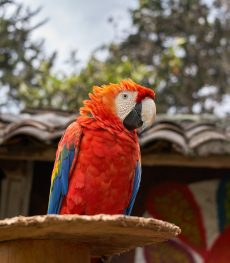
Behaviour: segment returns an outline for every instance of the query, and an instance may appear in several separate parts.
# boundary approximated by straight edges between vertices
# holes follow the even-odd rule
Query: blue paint
[[[227,194],[227,188],[230,183],[230,180],[227,176],[221,180],[219,184],[219,186],[217,190],[217,202],[218,222],[220,231],[223,232],[226,226],[229,222],[227,222],[227,212],[225,206],[225,204],[226,200],[230,198]]]

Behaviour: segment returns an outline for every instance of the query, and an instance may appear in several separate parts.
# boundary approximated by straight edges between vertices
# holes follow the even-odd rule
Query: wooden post
[[[140,246],[150,245],[154,243],[163,241],[176,236],[181,233],[179,227],[169,223],[150,218],[129,217],[120,215],[111,216],[107,215],[84,216],[74,215],[43,215],[45,216],[23,217],[21,216],[0,221],[0,262],[5,263],[90,263],[90,257],[110,256],[122,253]]]
[[[18,240],[16,241],[11,241],[0,244],[0,262],[3,263],[64,263],[90,263],[90,252],[88,246],[80,246],[76,242],[72,241],[62,240]]]

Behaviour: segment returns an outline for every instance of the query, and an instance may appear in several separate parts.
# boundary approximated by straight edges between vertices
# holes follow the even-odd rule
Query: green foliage
[[[213,112],[216,102],[221,102],[224,95],[230,92],[230,12],[228,8],[223,8],[221,0],[214,1],[213,5],[208,5],[201,0],[139,0],[139,7],[131,12],[133,24],[136,28],[135,33],[131,33],[120,43],[111,43],[106,49],[108,56],[103,61],[92,55],[86,66],[79,72],[67,74],[54,74],[53,67],[55,54],[49,58],[46,58],[42,49],[42,43],[34,43],[30,38],[31,33],[36,27],[31,26],[32,19],[40,10],[32,12],[21,5],[17,5],[14,1],[0,0],[0,76],[1,74],[0,84],[9,87],[9,98],[19,101],[25,107],[35,107],[56,108],[72,110],[77,110],[82,104],[82,100],[85,99],[93,86],[113,82],[117,82],[124,78],[130,78],[139,83],[156,89],[157,97],[158,112],[166,112],[170,109],[176,112],[189,113],[194,112],[194,104],[202,112]],[[78,62],[75,51],[70,57],[74,69]],[[206,92],[201,92],[203,88],[208,86],[215,87]],[[12,12],[5,12],[10,5]]]
[[[44,21],[36,25],[32,26],[31,19],[39,13],[40,9],[32,11],[13,0],[0,0],[0,77],[1,75],[0,81],[1,89],[4,88],[8,90],[8,98],[5,103],[6,105],[9,100],[15,100],[17,101],[22,99],[18,91],[19,84],[23,82],[32,86],[37,85],[36,80],[33,76],[40,74],[40,65],[42,61],[47,60],[51,67],[54,56],[48,59],[45,56],[42,50],[42,41],[34,43],[31,39],[31,32],[44,23]]]
[[[132,61],[138,61],[143,64],[153,66],[154,72],[158,78],[158,84],[157,97],[159,100],[158,109],[165,112],[168,108],[173,107],[179,112],[192,113],[194,104],[199,104],[201,112],[212,112],[216,103],[208,103],[210,100],[219,102],[223,99],[223,95],[229,93],[230,87],[229,68],[230,70],[230,14],[229,9],[225,8],[221,5],[221,1],[214,2],[212,6],[207,5],[204,1],[198,0],[140,0],[140,7],[132,12],[133,23],[136,27],[136,33],[129,35],[115,50],[112,46],[110,50],[113,56],[117,58],[125,56]],[[206,86],[212,86],[216,87],[216,91],[211,94],[204,95],[199,91]]]
[[[87,98],[88,94],[93,86],[113,82],[115,83],[120,81],[121,79],[129,77],[138,82],[139,82],[145,78],[149,78],[150,74],[143,65],[139,65],[138,63],[133,64],[127,60],[110,63],[105,63],[100,61],[94,57],[92,57],[84,69],[82,69],[80,73],[67,76],[62,76],[58,77],[50,72],[50,68],[44,63],[40,69],[43,74],[43,79],[38,74],[38,79],[35,80],[38,84],[37,88],[33,87],[24,83],[21,84],[20,89],[20,96],[27,107],[59,108],[65,110],[76,110],[82,106],[82,101]]]
[[[12,99],[15,103],[19,103],[23,108],[27,107],[32,108],[57,108],[65,110],[77,110],[82,104],[82,100],[86,98],[93,85],[100,85],[111,82],[117,82],[124,78],[131,78],[139,82],[149,78],[152,72],[138,62],[131,62],[127,59],[107,61],[103,62],[92,56],[85,67],[78,73],[72,73],[68,75],[54,73],[53,68],[53,64],[55,60],[55,53],[49,58],[44,57],[43,42],[35,42],[31,40],[31,35],[34,29],[44,23],[32,26],[33,18],[37,15],[40,10],[32,11],[21,4],[18,4],[14,1],[0,0],[0,73],[1,77],[0,82],[1,87],[8,89],[8,97],[5,101],[6,106]],[[70,56],[70,64],[76,67],[77,60],[75,51]]]
[[[82,82],[82,84],[87,82],[90,86],[113,82],[118,82],[122,79],[127,78],[131,78],[135,81],[139,82],[146,78],[150,76],[150,73],[145,66],[137,62],[132,63],[128,58],[126,58],[119,60],[114,59],[112,60],[108,60],[105,62],[100,61],[93,56],[88,63],[85,69],[83,69],[79,75],[79,77]]]

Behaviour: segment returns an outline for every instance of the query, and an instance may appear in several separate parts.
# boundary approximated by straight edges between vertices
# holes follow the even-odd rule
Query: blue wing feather
[[[76,149],[72,148],[68,150],[64,147],[59,158],[60,158],[60,169],[58,170],[58,174],[55,176],[52,187],[50,193],[49,203],[48,210],[48,214],[58,214],[60,210],[63,198],[67,193],[68,189],[69,174],[74,158],[75,150]]]
[[[48,214],[58,214],[60,211],[62,203],[64,196],[68,193],[69,179],[71,176],[71,169],[74,167],[77,160],[81,139],[83,135],[83,130],[80,124],[76,121],[68,126],[63,136],[58,145],[57,153],[51,180],[51,185],[49,201],[48,210]]]
[[[135,169],[135,174],[133,186],[133,189],[130,201],[128,206],[125,210],[125,215],[130,215],[132,211],[136,197],[137,194],[139,189],[141,178],[141,166],[140,161],[138,161]]]

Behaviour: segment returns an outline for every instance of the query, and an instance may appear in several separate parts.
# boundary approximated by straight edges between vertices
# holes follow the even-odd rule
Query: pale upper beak
[[[155,102],[150,98],[146,98],[141,101],[141,102],[136,104],[132,111],[127,115],[123,121],[124,126],[129,130],[133,130],[139,128],[141,128],[141,131],[151,126],[153,123],[155,119],[156,115],[156,109]]]
[[[156,116],[156,108],[154,100],[150,98],[145,98],[142,102],[142,107],[141,116],[143,123],[142,127],[141,128],[142,131],[147,128],[151,126],[155,120]]]

